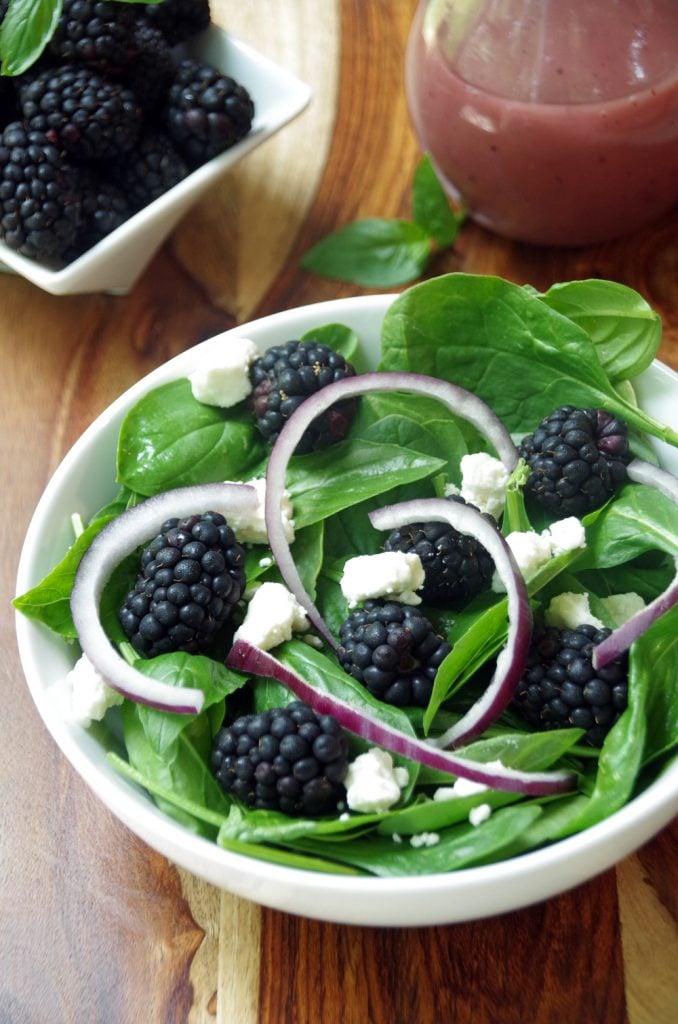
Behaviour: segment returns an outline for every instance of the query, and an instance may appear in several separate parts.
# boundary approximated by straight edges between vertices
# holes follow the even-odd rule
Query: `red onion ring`
[[[670,472],[639,458],[635,458],[626,467],[628,478],[634,482],[654,487],[670,500],[678,505],[678,478]]]
[[[338,401],[375,392],[403,391],[436,398],[454,414],[472,423],[494,447],[508,473],[512,472],[518,461],[517,449],[503,423],[482,399],[461,387],[433,377],[404,372],[371,372],[331,383],[309,397],[297,408],[284,425],[273,447],[269,460],[266,481],[265,516],[270,547],[285,582],[306,612],[309,619],[331,648],[337,651],[339,646],[317,608],[304,588],[284,533],[280,510],[288,462],[307,427],[318,416]]]
[[[605,640],[593,647],[592,654],[592,662],[594,669],[602,668],[619,657],[629,649],[633,642],[649,629],[656,620],[678,603],[678,557],[675,558],[676,574],[669,587],[649,604],[634,614],[624,623],[612,632]]]
[[[678,602],[678,558],[675,558],[676,574],[669,587],[647,606],[643,608],[615,630],[602,642],[594,647],[592,653],[592,662],[595,669],[602,668],[625,653],[636,640],[662,615]],[[631,481],[653,487],[678,506],[678,478],[670,472],[639,458],[635,458],[627,465],[627,475]]]
[[[382,508],[370,513],[370,520],[377,529],[391,530],[412,522],[446,522],[460,532],[475,537],[493,558],[496,570],[505,587],[507,594],[509,627],[506,645],[499,654],[492,679],[481,696],[459,721],[433,742],[442,747],[457,746],[480,734],[499,717],[511,701],[526,665],[532,634],[532,613],[526,585],[512,552],[502,535],[473,507],[440,499],[420,499]]]
[[[112,573],[122,560],[155,535],[164,521],[172,517],[182,518],[212,509],[227,515],[229,510],[246,513],[257,508],[258,498],[255,489],[244,484],[213,483],[170,490],[149,498],[110,521],[94,539],[82,558],[76,573],[70,600],[71,612],[82,650],[111,687],[130,700],[175,713],[197,714],[202,709],[204,694],[198,689],[175,687],[150,678],[127,663],[110,642],[100,621],[99,608],[102,593]]]
[[[298,699],[306,701],[318,714],[332,714],[343,728],[391,752],[438,770],[483,784],[491,788],[531,796],[543,796],[557,794],[573,790],[576,780],[575,774],[565,771],[530,773],[504,767],[488,766],[452,754],[428,742],[409,736],[356,708],[339,698],[315,688],[269,653],[242,640],[236,640],[225,662],[229,667],[256,675],[275,679],[290,689]]]

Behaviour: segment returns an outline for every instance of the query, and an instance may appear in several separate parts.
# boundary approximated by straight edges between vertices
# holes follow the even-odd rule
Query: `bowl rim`
[[[557,895],[605,871],[657,833],[678,813],[678,758],[674,758],[643,792],[602,822],[544,848],[504,861],[442,874],[388,878],[337,875],[284,866],[229,851],[193,833],[158,810],[148,796],[109,766],[91,761],[95,741],[85,730],[60,720],[40,681],[40,666],[32,644],[37,635],[47,635],[59,646],[62,642],[44,626],[15,613],[19,655],[31,695],[46,726],[68,761],[107,807],[140,838],[169,859],[216,886],[274,908],[337,923],[383,926],[421,926],[473,920],[518,909]],[[30,521],[19,560],[16,593],[22,593],[36,582],[30,575],[40,533],[53,500],[67,476],[107,425],[114,423],[149,388],[188,372],[201,348],[214,341],[211,337],[158,366],[117,397],[86,429],[63,458],[45,488]],[[283,330],[300,320],[324,323],[371,316],[377,325],[398,292],[328,300],[274,313],[223,332],[223,337]],[[647,374],[678,388],[678,373],[656,359]]]

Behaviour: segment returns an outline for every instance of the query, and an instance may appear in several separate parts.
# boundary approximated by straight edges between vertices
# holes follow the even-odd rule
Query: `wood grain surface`
[[[673,1024],[678,1018],[678,828],[675,824],[613,870],[559,898],[490,920],[438,928],[378,929],[330,925],[264,909],[214,888],[164,860],[129,832],[101,805],[56,749],[32,703],[18,662],[11,605],[20,545],[33,508],[58,461],[87,425],[123,390],[170,356],[222,330],[261,314],[364,291],[299,270],[299,258],[318,238],[360,216],[408,216],[412,173],[420,155],[408,118],[403,88],[404,51],[414,0],[212,0],[213,19],[310,83],[315,97],[306,112],[227,175],[176,229],[128,296],[52,297],[13,275],[0,276],[0,339],[4,375],[0,411],[4,512],[0,520],[2,561],[0,685],[4,699],[0,730],[0,1024],[170,1024],[600,1024]],[[660,357],[678,368],[678,211],[647,230],[608,245],[573,250],[539,249],[500,240],[469,222],[454,248],[430,267],[430,275],[452,270],[497,274],[542,289],[561,279],[598,276],[632,285],[661,313],[665,325]]]

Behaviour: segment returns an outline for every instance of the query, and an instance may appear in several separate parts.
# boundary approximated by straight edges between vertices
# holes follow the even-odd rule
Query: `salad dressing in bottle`
[[[667,213],[678,200],[678,0],[421,0],[411,30],[406,59],[406,87],[410,112],[422,148],[430,153],[449,195],[462,202],[476,221],[505,237],[538,244],[577,245],[597,243],[631,232]]]

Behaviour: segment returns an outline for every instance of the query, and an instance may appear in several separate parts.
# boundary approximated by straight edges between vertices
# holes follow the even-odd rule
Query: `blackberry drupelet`
[[[175,45],[190,38],[194,35],[208,27],[210,23],[210,13],[209,0],[164,0],[160,5],[148,5],[143,8],[144,16],[153,25],[163,33],[170,45]]]
[[[337,655],[343,668],[366,687],[372,695],[387,703],[400,706],[426,706],[430,698],[437,669],[451,649],[451,645],[445,640],[417,607],[380,599],[366,601],[363,607],[352,612],[340,628],[341,647]]]
[[[195,653],[207,650],[241,596],[245,585],[244,562],[245,554],[223,516],[219,513],[207,512],[202,515],[168,520],[141,555],[141,571],[133,591],[129,592],[119,613],[120,622],[126,635],[139,652],[150,657],[177,650]]]
[[[421,560],[425,575],[424,585],[417,591],[424,603],[437,607],[460,608],[478,594],[489,588],[495,569],[493,560],[484,547],[473,537],[459,533],[455,528],[446,523],[423,523],[419,522],[403,526],[393,531],[384,544],[386,550],[417,554]],[[484,517],[496,527],[494,519],[485,513]],[[455,496],[449,499],[466,504],[462,498]]]
[[[348,743],[336,719],[329,715],[319,715],[303,702],[295,701],[283,707],[243,716],[219,731],[214,740],[211,762],[213,772],[224,790],[252,808],[279,811],[291,816],[315,816],[335,812],[345,793],[342,782],[346,775]]]
[[[126,195],[130,204],[135,211],[145,206],[163,194],[189,174],[189,168],[168,137],[161,132],[149,129],[141,137],[137,145],[124,162],[118,162],[111,170],[113,178]]]
[[[133,54],[131,39],[138,14],[133,4],[101,0],[63,0],[62,12],[53,35],[48,45],[48,50],[57,60],[90,64],[102,70],[111,70],[125,65]]]
[[[187,58],[179,63],[169,89],[162,113],[166,130],[178,148],[193,167],[201,165],[232,146],[250,132],[254,111],[254,105],[246,89],[233,79],[212,67]]]
[[[627,682],[628,674],[626,658],[616,660],[596,671],[592,664],[592,648],[611,634],[609,629],[599,629],[589,624],[583,624],[572,630],[549,627],[537,634],[533,642],[525,672],[516,692],[513,704],[527,722],[536,728],[544,730],[573,727],[586,729],[584,740],[592,746],[600,747],[610,729],[627,706]]]
[[[13,122],[4,129],[0,141],[0,235],[8,246],[29,257],[41,260],[60,260],[73,245],[82,221],[82,187],[79,171],[64,159],[59,149],[48,141],[42,132],[32,131],[22,122]]]
[[[628,442],[628,429],[625,423],[601,409],[579,409],[572,406],[563,406],[544,418],[534,432],[524,438],[519,447],[519,453],[526,461],[531,471],[525,491],[551,513],[560,517],[581,516],[603,505],[626,480],[626,466],[631,458]]]
[[[142,126],[142,110],[133,92],[122,83],[110,80],[90,68],[66,64],[40,73],[20,88],[20,100],[24,118],[32,130],[43,131],[50,142],[68,151],[72,156],[85,161],[101,160],[116,156],[131,149],[137,140]]]
[[[291,340],[284,344],[270,348],[250,367],[250,378],[253,390],[250,399],[259,431],[270,444],[274,443],[286,421],[305,399],[329,384],[347,377],[355,376],[355,369],[341,355],[325,345],[311,340],[307,341]],[[297,455],[327,447],[345,438],[357,408],[357,399],[350,399],[337,403],[315,419],[305,432],[296,449]]]

